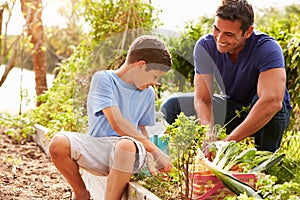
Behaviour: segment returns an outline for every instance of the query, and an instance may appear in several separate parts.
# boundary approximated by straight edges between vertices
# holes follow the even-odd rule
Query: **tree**
[[[35,74],[36,88],[36,92],[37,96],[43,94],[47,89],[46,72],[47,74],[46,65],[46,49],[44,45],[44,34],[42,20],[41,18],[42,14],[42,0],[20,0],[21,4],[21,10],[24,17],[26,21],[26,31],[29,37],[32,48],[33,67]],[[37,102],[37,106],[39,106],[41,102]]]
[[[9,48],[7,48],[7,28],[12,12],[11,12],[15,4],[15,0],[10,0],[12,1],[7,1],[3,3],[0,7],[0,36],[1,34],[0,43],[0,61],[2,65],[4,58],[6,58],[8,55],[9,50],[13,50],[8,61],[6,64],[4,73],[2,75],[0,81],[0,87],[2,86],[12,68],[15,66],[15,62],[17,53],[19,47],[19,43],[20,37],[17,37],[13,43],[11,44]],[[3,19],[4,11],[7,11],[8,15],[8,19],[5,23],[4,30],[5,33],[3,35],[2,31]],[[3,44],[3,49],[2,46],[2,42]]]

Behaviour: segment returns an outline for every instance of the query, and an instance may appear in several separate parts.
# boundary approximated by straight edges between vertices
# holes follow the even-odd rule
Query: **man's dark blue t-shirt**
[[[213,35],[209,34],[200,38],[197,42],[194,49],[194,57],[195,73],[202,74],[214,73],[216,80],[221,88],[228,98],[241,103],[250,103],[252,99],[257,93],[257,86],[258,78],[260,73],[273,68],[285,68],[285,63],[281,48],[277,42],[271,37],[265,34],[258,32],[253,32],[250,38],[247,39],[245,46],[239,54],[236,62],[234,64],[229,58],[228,53],[220,53],[217,48]],[[290,97],[286,88],[284,100],[288,106],[290,104]]]

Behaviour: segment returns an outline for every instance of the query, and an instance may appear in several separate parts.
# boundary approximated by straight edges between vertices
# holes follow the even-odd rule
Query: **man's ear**
[[[246,38],[249,38],[253,32],[254,28],[254,27],[252,24],[245,33],[246,34],[244,34]]]

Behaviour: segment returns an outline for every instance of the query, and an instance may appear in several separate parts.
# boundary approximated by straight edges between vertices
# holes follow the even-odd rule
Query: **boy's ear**
[[[138,67],[142,66],[145,66],[146,64],[147,63],[143,60],[139,60],[141,61],[137,61],[136,66],[140,66]]]

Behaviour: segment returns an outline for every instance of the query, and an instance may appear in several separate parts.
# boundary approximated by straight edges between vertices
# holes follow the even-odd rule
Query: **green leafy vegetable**
[[[241,146],[237,143],[234,141],[216,141],[211,144],[210,149],[215,155],[214,160],[213,158],[213,163],[222,169],[229,171],[233,166],[243,163],[247,163],[252,161],[255,157],[257,149],[253,148],[248,148],[243,150]]]
[[[251,173],[256,172],[260,172],[264,171],[269,168],[271,167],[282,160],[284,158],[285,154],[281,154],[277,156],[276,155],[276,151],[271,157],[260,164],[249,171]]]
[[[197,156],[198,157],[197,159],[202,161],[203,164],[222,181],[223,185],[233,192],[237,195],[243,194],[245,193],[249,196],[254,197],[257,199],[262,199],[262,197],[258,194],[256,190],[249,185],[245,183],[234,177],[228,173],[224,170],[215,165],[212,161],[211,163],[207,158],[205,158],[201,150],[199,150]]]

